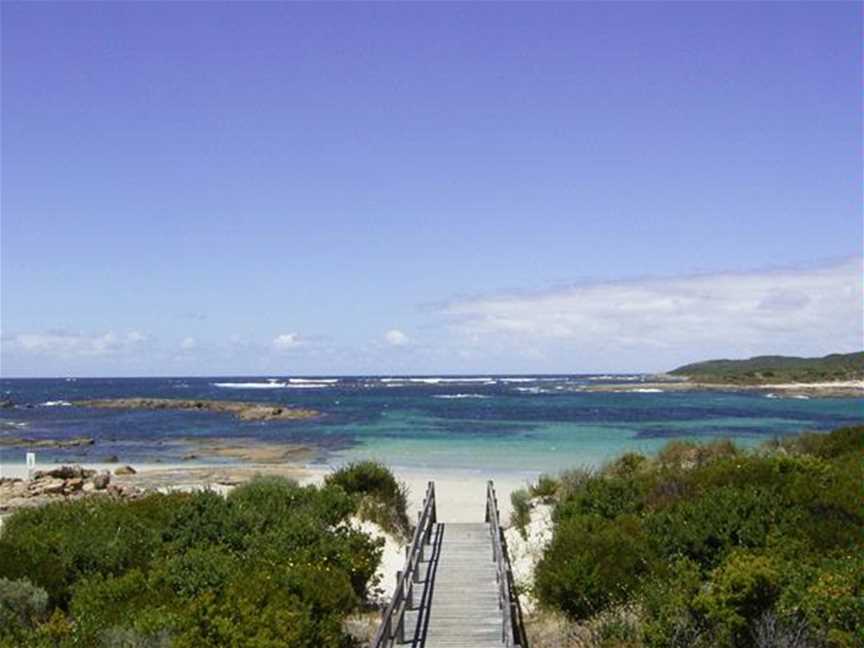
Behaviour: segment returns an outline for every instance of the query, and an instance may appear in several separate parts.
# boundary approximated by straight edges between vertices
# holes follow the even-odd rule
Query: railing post
[[[407,582],[407,591],[405,596],[406,600],[406,609],[413,609],[413,585],[414,579],[409,579]]]

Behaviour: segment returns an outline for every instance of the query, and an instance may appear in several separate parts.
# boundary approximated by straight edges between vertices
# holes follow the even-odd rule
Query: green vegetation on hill
[[[342,626],[346,616],[362,607],[367,599],[382,552],[381,542],[352,527],[349,520],[358,513],[358,499],[336,484],[303,487],[282,478],[257,478],[223,497],[214,493],[152,495],[136,501],[90,498],[17,512],[6,521],[0,540],[0,647],[148,647],[203,648],[229,646],[263,648],[277,647],[340,648],[354,645]]]
[[[588,637],[580,646],[615,648],[758,648],[780,646],[795,648],[850,648],[864,645],[864,499],[864,427],[851,427],[828,434],[808,434],[770,444],[755,451],[745,451],[726,441],[705,445],[672,441],[654,459],[630,453],[597,472],[578,470],[562,474],[555,490],[547,483],[541,490],[555,493],[553,537],[537,567],[533,592],[543,607],[565,614],[572,624],[571,636]]]
[[[685,365],[669,372],[673,375],[686,376],[698,382],[740,384],[757,384],[791,382],[813,382],[864,379],[864,351],[846,354],[833,354],[820,358],[807,358],[780,356],[761,356],[743,360],[714,360]]]

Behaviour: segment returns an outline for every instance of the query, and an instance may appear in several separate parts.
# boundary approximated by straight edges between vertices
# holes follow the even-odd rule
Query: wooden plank
[[[498,602],[498,589],[495,564],[492,560],[492,548],[488,525],[484,523],[468,524],[444,524],[439,553],[434,568],[434,577],[428,614],[428,625],[425,634],[424,648],[501,648],[502,615]]]

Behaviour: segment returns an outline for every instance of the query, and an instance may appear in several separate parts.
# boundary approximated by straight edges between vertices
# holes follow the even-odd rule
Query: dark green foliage
[[[343,647],[350,643],[342,628],[342,620],[364,601],[381,556],[381,543],[350,526],[349,518],[356,513],[357,500],[338,487],[302,487],[284,479],[260,478],[234,490],[226,499],[211,492],[166,496],[154,495],[132,503],[109,500],[82,500],[17,513],[9,519],[0,538],[0,611],[3,604],[3,579],[28,575],[50,603],[47,609],[24,613],[21,603],[16,603],[16,618],[33,619],[23,624],[11,645],[46,646],[215,647]],[[0,633],[1,648],[8,636]]]
[[[556,527],[554,536],[537,567],[535,585],[537,597],[542,601],[556,604],[562,611],[575,618],[586,618],[630,597],[643,576],[647,573],[651,560],[649,545],[637,517],[627,515],[611,520],[594,515],[566,517]]]
[[[23,643],[37,624],[47,618],[48,602],[48,596],[44,589],[34,586],[28,579],[10,580],[0,577],[0,646],[4,641],[12,643],[17,642]]]
[[[29,578],[48,592],[52,606],[65,607],[68,603],[72,586],[82,575],[91,573],[118,574],[135,567],[141,567],[151,560],[161,543],[159,528],[148,514],[154,510],[111,500],[87,499],[72,504],[58,503],[18,512],[5,523],[0,544],[0,576],[12,579]],[[179,498],[153,496],[168,507]]]
[[[633,480],[616,477],[590,479],[580,489],[570,494],[568,498],[562,501],[556,510],[556,516],[566,518],[581,515],[596,515],[606,518],[614,518],[620,515],[638,513],[642,506],[640,488],[640,484]]]
[[[829,645],[845,648],[864,645],[864,554],[859,546],[849,551],[835,554],[821,560],[801,562],[790,569],[790,582],[781,595],[778,607],[781,614],[786,617],[800,616],[821,635],[827,637]]]
[[[660,452],[655,460],[624,457],[595,474],[578,473],[576,478],[563,479],[554,516],[557,527],[535,574],[535,593],[541,603],[581,620],[601,618],[623,604],[641,609],[641,645],[737,648],[774,645],[837,647],[864,645],[864,561],[860,545],[864,536],[864,460],[864,427],[844,428],[827,435],[806,435],[748,453],[726,443],[704,446],[675,442]]]
[[[339,486],[347,493],[359,499],[358,512],[361,518],[377,524],[390,533],[405,540],[409,539],[412,531],[412,525],[408,517],[407,508],[408,489],[404,483],[399,482],[384,464],[373,461],[362,461],[349,464],[337,470],[325,478],[325,484],[332,486]]]
[[[697,381],[706,382],[749,384],[791,382],[809,382],[858,379],[864,377],[864,352],[843,354],[833,354],[820,358],[809,358],[778,356],[761,356],[743,360],[713,360],[686,365],[673,370],[670,374],[687,376]]]

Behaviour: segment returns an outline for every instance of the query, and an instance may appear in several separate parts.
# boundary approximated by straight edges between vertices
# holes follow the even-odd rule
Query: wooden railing
[[[415,529],[411,545],[406,548],[406,560],[404,569],[396,574],[396,588],[390,601],[384,611],[381,624],[369,648],[391,648],[396,642],[405,643],[405,613],[414,607],[413,594],[414,584],[420,581],[420,563],[424,561],[424,548],[431,543],[433,533],[437,520],[434,482],[429,481],[422,509],[418,514],[418,522]]]
[[[527,648],[521,609],[518,598],[514,590],[514,581],[503,530],[501,526],[497,498],[493,482],[489,481],[487,485],[486,520],[489,525],[493,551],[493,560],[496,564],[496,576],[499,592],[499,607],[502,612],[502,632],[501,636],[502,644],[507,648]]]

